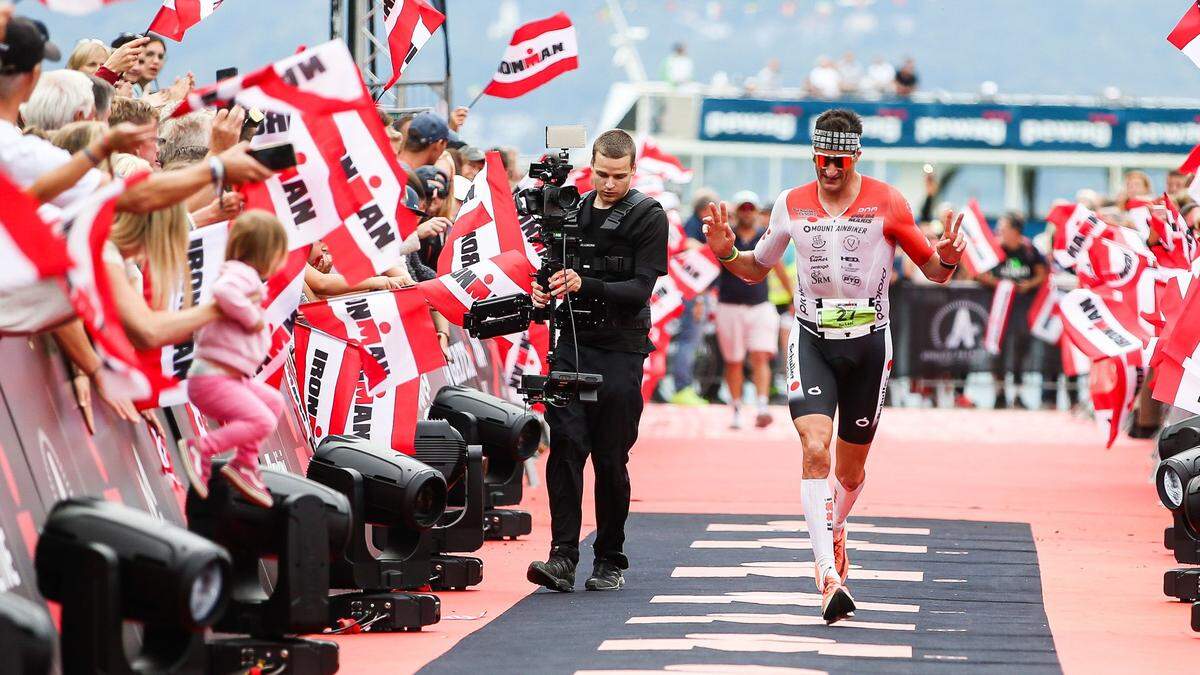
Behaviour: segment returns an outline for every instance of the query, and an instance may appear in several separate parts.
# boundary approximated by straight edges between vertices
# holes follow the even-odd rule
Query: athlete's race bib
[[[820,299],[818,306],[817,327],[823,331],[845,331],[872,326],[876,321],[878,316],[877,311],[872,301],[864,299]]]

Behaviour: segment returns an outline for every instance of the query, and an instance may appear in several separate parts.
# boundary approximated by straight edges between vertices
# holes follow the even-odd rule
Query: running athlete
[[[910,208],[902,195],[888,184],[857,173],[863,122],[855,112],[839,109],[825,111],[817,120],[812,138],[817,180],[783,192],[775,202],[767,230],[751,252],[737,251],[726,207],[710,204],[703,220],[707,243],[728,271],[750,282],[761,282],[779,262],[789,242],[795,241],[797,266],[796,315],[786,355],[790,412],[803,445],[802,502],[814,554],[816,582],[822,596],[822,617],[830,624],[853,614],[855,604],[845,585],[849,566],[846,550],[845,521],[863,487],[865,461],[877,427],[892,363],[888,291],[895,249],[898,244],[930,280],[941,284],[951,278],[965,247],[960,218],[946,217],[947,229],[932,248],[916,225]],[[830,476],[830,448],[835,410],[839,419],[836,472]]]

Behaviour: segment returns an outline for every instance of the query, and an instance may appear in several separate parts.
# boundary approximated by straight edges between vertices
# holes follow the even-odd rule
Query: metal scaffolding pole
[[[404,78],[389,90],[385,91],[383,87],[390,78],[392,65],[387,41],[384,14],[384,0],[331,0],[331,37],[343,39],[347,44],[368,88],[384,109],[399,110],[413,107],[426,108],[451,107],[451,65],[448,38],[449,19],[445,0],[432,0],[433,6],[448,17],[441,29],[443,44],[443,66],[436,77],[418,80]]]

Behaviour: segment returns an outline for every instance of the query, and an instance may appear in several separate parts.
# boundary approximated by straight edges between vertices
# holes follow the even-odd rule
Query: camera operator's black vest
[[[621,227],[625,223],[633,223],[658,203],[651,197],[631,188],[628,193],[610,209],[609,215],[603,223],[591,223],[591,213],[596,197],[595,191],[583,195],[579,215],[579,223],[583,236],[595,245],[590,261],[583,261],[584,275],[598,278],[604,281],[623,281],[632,278],[635,264],[636,245],[630,237],[628,227]]]

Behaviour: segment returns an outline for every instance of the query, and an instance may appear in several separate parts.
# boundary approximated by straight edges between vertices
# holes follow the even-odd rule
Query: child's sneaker
[[[229,481],[232,486],[240,492],[251,502],[264,508],[270,508],[274,503],[268,488],[263,482],[260,474],[256,467],[251,467],[233,460],[224,465],[221,470],[221,474]]]
[[[192,488],[202,500],[209,496],[208,482],[211,477],[211,458],[205,456],[197,446],[197,438],[185,438],[180,442],[179,446],[183,467],[186,475]]]

